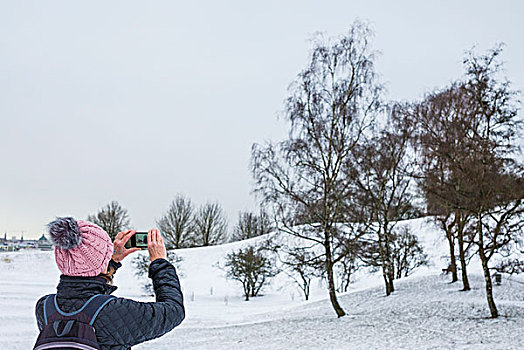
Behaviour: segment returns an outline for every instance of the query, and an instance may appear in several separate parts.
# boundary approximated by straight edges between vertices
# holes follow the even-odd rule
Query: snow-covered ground
[[[386,298],[379,275],[360,275],[348,293],[341,294],[339,300],[348,315],[338,320],[330,305],[325,288],[320,281],[314,282],[311,301],[304,302],[300,293],[285,274],[279,275],[266,290],[263,296],[244,302],[239,286],[225,279],[225,273],[218,266],[227,253],[241,246],[254,242],[258,239],[213,247],[187,249],[176,251],[184,259],[180,264],[186,308],[186,318],[182,325],[161,338],[133,347],[137,349],[340,349],[522,349],[524,341],[524,285],[522,280],[504,278],[502,286],[495,286],[495,296],[501,317],[494,320],[490,319],[484,293],[483,282],[477,262],[471,261],[471,275],[472,292],[460,292],[460,284],[448,284],[448,278],[438,274],[443,266],[446,247],[435,229],[422,218],[408,223],[422,240],[430,259],[430,265],[415,272],[412,276],[396,281],[396,293]],[[0,349],[30,349],[38,333],[34,313],[34,306],[40,295],[54,293],[59,274],[52,252],[34,252],[0,253]],[[115,283],[119,288],[114,295],[145,301],[154,299],[144,296],[129,257],[115,277]]]

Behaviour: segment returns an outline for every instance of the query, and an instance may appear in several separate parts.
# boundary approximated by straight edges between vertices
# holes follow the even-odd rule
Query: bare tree
[[[240,212],[237,223],[233,230],[231,241],[237,241],[244,240],[255,237],[263,235],[269,233],[273,229],[271,220],[268,214],[261,210],[259,215],[251,212]]]
[[[291,248],[286,248],[284,252],[280,252],[279,256],[288,274],[293,280],[302,292],[306,301],[309,300],[311,282],[313,278],[322,276],[322,261],[310,250],[304,247],[295,247]]]
[[[398,220],[404,219],[404,214],[412,210],[414,195],[414,185],[412,179],[412,175],[414,171],[412,152],[410,148],[411,128],[408,122],[404,124],[402,106],[396,106],[389,111],[385,129],[355,149],[355,160],[348,160],[346,169],[350,177],[355,178],[356,186],[356,192],[360,192],[358,205],[366,207],[369,217],[364,217],[359,220],[369,221],[368,232],[375,232],[375,237],[367,236],[376,242],[376,247],[385,285],[386,295],[390,295],[394,290],[395,266],[393,246],[396,239],[394,230]],[[365,260],[369,261],[374,254],[368,255]]]
[[[492,318],[498,317],[498,311],[493,298],[490,261],[493,256],[507,246],[520,239],[524,225],[524,175],[521,169],[518,174],[512,174],[508,177],[508,167],[498,168],[496,173],[488,172],[484,164],[481,179],[484,185],[475,191],[473,208],[478,209],[474,219],[476,231],[475,242],[484,272],[486,295]],[[479,177],[471,181],[478,185],[477,181]]]
[[[167,211],[157,222],[159,228],[165,238],[168,249],[177,249],[190,246],[192,230],[193,210],[194,212],[193,205],[190,199],[178,194],[171,203]]]
[[[391,270],[393,273],[393,279],[396,279],[408,276],[414,269],[427,264],[427,256],[424,252],[422,247],[416,235],[413,234],[409,226],[394,226],[389,235],[389,244],[391,264]],[[376,239],[376,233],[371,230],[371,234],[362,237],[357,247],[357,256],[366,266],[370,266],[374,268],[383,270],[383,262],[382,254],[379,243]]]
[[[127,210],[122,207],[117,201],[112,201],[112,202],[100,209],[97,214],[88,216],[86,220],[94,223],[99,226],[103,229],[108,233],[112,240],[114,240],[117,234],[122,231],[130,228],[130,221]]]
[[[456,240],[459,251],[463,291],[469,291],[470,287],[467,272],[467,251],[471,241],[467,234],[468,223],[471,221],[472,213],[466,209],[466,203],[461,195],[468,179],[461,175],[460,170],[471,150],[468,140],[468,135],[471,131],[472,118],[470,114],[470,102],[463,82],[455,82],[445,89],[428,94],[422,102],[414,106],[412,114],[413,122],[417,126],[416,135],[413,139],[420,156],[420,163],[419,184],[425,195],[428,213],[438,217],[449,244],[451,258],[454,259],[455,254],[454,249]],[[456,264],[452,259],[451,264]]]
[[[516,239],[516,234],[521,230],[524,192],[522,166],[516,162],[514,155],[517,148],[515,138],[521,130],[522,121],[517,118],[518,106],[517,93],[510,89],[510,81],[498,79],[502,67],[498,57],[502,51],[500,46],[483,55],[477,55],[470,51],[465,59],[466,76],[463,81],[430,98],[431,103],[422,105],[416,114],[423,117],[417,119],[425,131],[420,139],[426,166],[426,177],[432,181],[424,181],[429,192],[441,201],[442,205],[453,209],[456,219],[462,220],[458,228],[459,249],[464,245],[460,241],[461,235],[475,244],[483,267],[488,305],[493,318],[499,317],[493,296],[489,261],[495,254]],[[439,165],[444,171],[434,172]],[[465,227],[468,220],[472,225]]]
[[[194,225],[193,246],[207,246],[219,244],[225,242],[227,238],[227,219],[223,209],[217,202],[213,203],[207,203],[200,207],[194,218]]]
[[[338,317],[346,315],[337,299],[333,271],[334,265],[344,257],[345,251],[337,237],[343,233],[336,224],[346,222],[349,212],[346,208],[347,200],[350,196],[350,181],[342,169],[345,161],[370,127],[375,114],[380,105],[381,88],[374,71],[374,54],[370,48],[369,39],[372,33],[364,23],[356,22],[350,29],[348,34],[333,42],[317,40],[312,51],[310,63],[299,75],[290,88],[291,96],[287,99],[285,118],[290,124],[288,139],[277,144],[252,145],[252,167],[255,180],[255,192],[262,197],[264,203],[273,208],[279,230],[322,247],[322,259],[327,280],[331,303]],[[298,213],[302,214],[301,226],[297,226]]]
[[[516,91],[511,90],[509,80],[498,78],[502,65],[498,59],[503,47],[499,46],[485,54],[468,53],[464,61],[466,68],[466,76],[465,89],[470,102],[471,132],[467,135],[471,151],[464,162],[457,167],[462,178],[467,181],[467,185],[461,195],[474,218],[476,226],[476,242],[484,273],[487,301],[493,318],[499,317],[493,296],[489,262],[492,256],[506,245],[515,240],[522,230],[523,224],[522,216],[524,212],[524,170],[514,157],[517,148],[515,140],[522,128],[522,120],[517,118],[519,102]]]
[[[346,292],[349,290],[349,286],[352,281],[353,276],[356,271],[361,267],[358,262],[356,251],[350,249],[347,254],[340,261],[337,265],[335,269],[339,280],[338,292]]]

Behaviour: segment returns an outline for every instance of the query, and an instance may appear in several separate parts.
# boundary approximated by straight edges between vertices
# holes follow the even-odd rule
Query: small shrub
[[[412,233],[409,227],[406,226],[395,232],[392,247],[392,256],[396,273],[396,278],[406,277],[415,269],[428,263],[427,255],[424,253],[423,248],[418,239],[417,236]]]
[[[508,259],[510,258],[500,261],[495,267],[495,268],[498,272],[507,273],[511,275],[524,273],[524,260],[516,259]]]
[[[243,294],[247,302],[250,297],[257,296],[269,279],[275,276],[278,272],[270,258],[266,256],[267,252],[262,249],[255,249],[255,247],[248,247],[229,254],[226,257],[225,267],[227,272],[227,278],[241,282],[243,289]]]

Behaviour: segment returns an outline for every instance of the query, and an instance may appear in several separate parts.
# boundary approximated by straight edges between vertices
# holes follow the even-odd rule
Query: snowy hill
[[[313,284],[311,301],[304,302],[298,290],[284,273],[279,275],[265,291],[265,295],[244,303],[239,285],[225,279],[225,272],[216,266],[231,251],[265,238],[264,237],[218,246],[178,250],[177,254],[183,258],[180,267],[186,304],[186,319],[180,327],[161,338],[135,347],[141,349],[386,349],[520,349],[524,343],[524,285],[522,280],[504,278],[502,286],[496,286],[494,291],[501,318],[494,320],[488,319],[489,313],[485,300],[483,283],[478,262],[472,261],[470,269],[473,290],[467,293],[459,292],[460,284],[448,284],[448,278],[439,274],[445,263],[446,245],[433,225],[423,218],[401,223],[410,226],[422,241],[430,259],[430,266],[419,269],[411,276],[396,282],[397,292],[386,298],[379,275],[361,275],[348,293],[340,295],[340,301],[349,316],[337,320],[330,305],[325,287],[318,281]],[[41,295],[55,292],[59,274],[52,252],[35,252],[0,253],[0,347],[7,349],[30,349],[38,333],[34,316],[34,304]],[[115,285],[120,286],[114,295],[148,301],[153,298],[144,296],[129,257],[115,277]]]

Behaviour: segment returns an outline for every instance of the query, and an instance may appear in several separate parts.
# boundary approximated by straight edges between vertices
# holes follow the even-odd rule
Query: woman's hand
[[[151,229],[148,233],[147,240],[150,259],[151,263],[155,260],[160,258],[167,259],[167,255],[165,246],[164,241],[158,229]]]
[[[141,250],[140,248],[131,248],[129,249],[125,248],[125,245],[130,238],[132,236],[137,232],[134,230],[129,230],[121,232],[117,234],[113,243],[114,248],[114,252],[112,257],[113,261],[117,262],[121,262],[126,256],[134,252]]]

